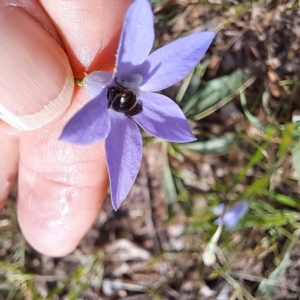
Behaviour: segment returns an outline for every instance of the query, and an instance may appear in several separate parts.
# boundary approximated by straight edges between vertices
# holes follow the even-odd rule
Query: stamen
[[[84,86],[83,83],[83,78],[75,78],[74,80],[76,85],[80,86],[78,87],[83,87]]]
[[[119,79],[117,80],[121,81],[123,86],[131,90],[135,93],[137,97],[139,97],[141,93],[141,89],[140,91],[139,86],[142,84],[143,80],[142,76],[138,74],[136,74],[132,76],[133,80],[129,82],[130,81],[126,81],[123,79]]]

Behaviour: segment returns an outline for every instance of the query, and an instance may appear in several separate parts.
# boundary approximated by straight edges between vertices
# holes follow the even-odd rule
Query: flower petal
[[[229,230],[233,229],[236,225],[244,216],[248,210],[249,209],[249,205],[247,200],[243,200],[230,208],[225,212],[223,218],[223,222],[226,228]],[[215,223],[218,224],[220,223],[220,219],[219,217],[216,221],[215,219]]]
[[[140,98],[143,104],[143,109],[142,113],[132,116],[133,119],[146,131],[152,135],[166,140],[172,142],[188,142],[196,140],[196,139],[191,132],[188,122],[185,117],[183,113],[177,104],[169,98],[165,96],[159,94],[144,92],[142,92]]]
[[[111,82],[113,74],[112,72],[98,71],[94,71],[88,75],[83,79],[83,83],[85,91],[89,95],[91,99],[97,97],[107,85]]]
[[[196,66],[209,47],[215,36],[216,32],[201,32],[199,33],[192,34],[177,40],[159,49],[152,53],[140,67],[135,70],[135,72],[141,75],[144,79],[144,83],[141,87],[142,90],[154,92],[162,90],[171,86],[178,82],[189,74],[192,69]]]
[[[111,125],[108,113],[108,106],[106,98],[107,89],[105,89],[99,96],[89,102],[78,112],[72,118],[67,124],[64,129],[60,137],[61,140],[74,144],[85,145],[100,141],[106,138],[110,130]]]
[[[119,78],[127,74],[133,67],[143,63],[151,51],[154,41],[154,25],[152,9],[148,0],[135,0],[129,8],[125,17],[123,28],[120,39],[117,57],[117,71]]]
[[[225,208],[225,204],[223,203],[218,204],[220,205],[215,206],[212,210],[212,211],[215,215],[219,215],[218,216],[223,214]]]
[[[142,139],[140,131],[134,121],[123,115],[112,110],[109,110],[109,114],[111,119],[111,130],[107,138],[105,143],[107,164],[109,172],[111,192],[112,204],[114,209],[117,210],[120,206],[127,196],[137,176],[140,167],[142,156]]]

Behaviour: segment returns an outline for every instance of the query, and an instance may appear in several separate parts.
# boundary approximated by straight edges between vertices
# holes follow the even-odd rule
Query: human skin
[[[74,77],[81,78],[87,73],[95,70],[104,63],[102,70],[109,70],[113,68],[118,41],[125,13],[132,0],[72,0],[67,1],[57,0],[0,0],[0,170],[0,207],[3,207],[17,173],[19,174],[18,183],[18,221],[25,238],[37,251],[50,256],[63,256],[73,251],[94,221],[100,210],[107,191],[108,179],[104,150],[102,141],[86,147],[71,145],[57,140],[65,124],[76,111],[89,100],[83,89],[77,87],[73,89]]]

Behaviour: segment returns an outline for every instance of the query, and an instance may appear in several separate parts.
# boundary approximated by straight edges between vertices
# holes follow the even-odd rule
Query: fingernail
[[[0,12],[0,118],[17,129],[24,131],[29,131],[37,129],[52,122],[65,112],[70,105],[74,86],[74,81],[72,72],[66,54],[51,36],[37,21],[21,8],[9,6],[4,8]]]

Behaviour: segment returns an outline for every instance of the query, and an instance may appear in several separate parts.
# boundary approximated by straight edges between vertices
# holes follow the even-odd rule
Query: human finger
[[[19,139],[15,137],[7,136],[0,136],[0,211],[4,205],[11,188],[16,176],[18,167],[19,147]]]
[[[70,1],[52,0],[39,0],[42,5],[52,19],[57,29],[60,33],[74,73],[74,77],[82,77],[84,72],[88,73],[96,69],[100,66],[102,70],[110,70],[114,67],[116,50],[125,12],[132,1],[133,0],[115,0],[111,1],[103,0],[92,0],[84,1],[74,0]]]
[[[23,97],[26,92],[21,88],[26,86],[28,81],[26,76],[22,76],[21,81],[18,80],[14,74],[19,72],[22,68],[24,75],[31,69],[23,66],[29,63],[23,60],[25,56],[31,56],[26,52],[33,47],[11,47],[17,44],[15,39],[19,39],[24,31],[22,24],[22,19],[18,20],[17,15],[11,20],[11,8],[22,8],[23,11],[31,14],[38,24],[43,27],[48,37],[49,33],[57,43],[62,46],[62,42],[57,31],[48,16],[38,3],[34,0],[0,0],[1,21],[0,30],[0,61],[1,65],[0,74],[1,81],[0,102],[0,114],[6,118],[11,118],[7,115],[13,116],[14,120],[18,118],[13,114],[5,104],[7,101],[16,102],[17,106],[22,106],[26,101]],[[6,135],[18,135],[20,131],[2,120],[0,115],[0,208],[2,208],[8,195],[17,173],[19,155],[19,139]],[[11,22],[19,22],[19,29],[10,26]],[[28,38],[34,40],[34,36],[33,32],[27,32]],[[13,93],[18,92],[20,96],[9,98]],[[25,41],[21,38],[19,45]],[[23,111],[21,107],[19,112]]]
[[[0,5],[0,60],[1,64],[0,73],[0,84],[1,88],[0,97],[0,132],[17,134],[21,132],[26,132],[36,130],[46,125],[53,123],[63,115],[71,104],[71,98],[73,93],[74,83],[72,72],[67,56],[62,48],[49,32],[45,29],[37,19],[31,15],[23,8],[16,6],[6,6]],[[52,32],[56,29],[53,27]]]
[[[58,137],[64,126],[64,120],[50,128],[21,138],[20,148],[21,152],[20,158],[19,177],[18,218],[21,229],[27,241],[39,252],[52,256],[62,256],[71,252],[77,245],[94,221],[98,214],[107,191],[108,179],[103,147],[103,143],[98,143],[88,147],[79,147],[59,141]],[[84,102],[88,100],[83,90],[76,92],[75,103]],[[77,108],[73,107],[69,114],[73,113]]]
[[[62,256],[72,251],[96,218],[106,193],[108,181],[103,143],[83,147],[66,144],[57,140],[66,121],[85,103],[89,100],[82,89],[75,96],[71,109],[61,121],[52,127],[25,137],[21,138],[21,154],[19,184],[18,216],[20,225],[26,238],[33,247],[43,253],[53,256]],[[117,45],[116,41],[120,32],[124,16],[130,1],[111,0],[111,1],[94,0],[84,1],[84,9],[77,8],[83,1],[41,1],[55,23],[62,36],[65,47],[71,51],[70,60],[75,73],[79,75],[85,71],[94,69],[87,64],[97,65],[97,61],[104,61],[106,68],[113,66]],[[85,20],[94,20],[97,16],[103,21],[92,24]],[[119,13],[111,15],[111,11],[119,7]],[[60,21],[61,13],[65,16],[64,22]],[[71,6],[72,10],[67,14],[65,13]],[[73,8],[79,9],[75,15]],[[107,28],[107,19],[111,25]],[[82,52],[90,54],[80,56]],[[90,33],[90,27],[94,28]],[[52,9],[53,4],[56,9]]]

